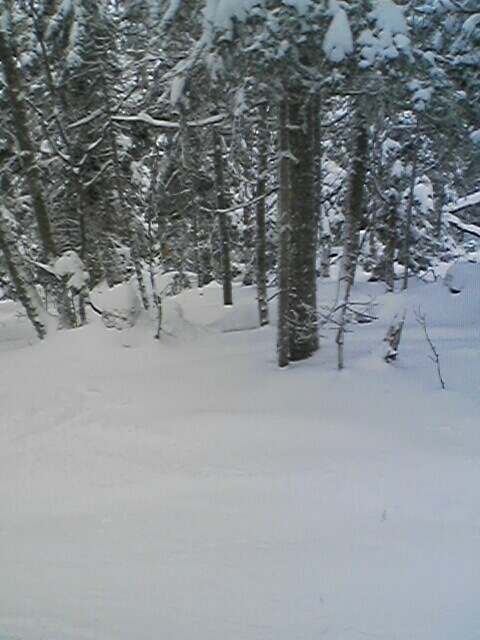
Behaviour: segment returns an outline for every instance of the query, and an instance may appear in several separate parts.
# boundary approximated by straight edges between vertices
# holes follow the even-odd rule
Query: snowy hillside
[[[441,283],[412,283],[407,295],[383,295],[383,285],[359,282],[353,298],[373,300],[374,323],[356,326],[346,337],[346,368],[340,374],[335,367],[334,333],[325,327],[320,351],[310,360],[279,371],[275,361],[275,328],[257,328],[255,288],[236,286],[234,308],[224,311],[217,284],[167,299],[162,340],[153,341],[154,323],[143,315],[131,330],[107,330],[95,316],[86,328],[53,333],[40,344],[13,302],[0,302],[0,640],[419,640],[479,640],[480,634],[480,383],[479,290],[468,286],[455,296]],[[394,311],[406,305],[407,318],[397,363],[388,366],[382,359],[382,340]],[[423,331],[415,319],[414,310],[426,313],[428,330],[439,354],[447,390],[442,391]],[[321,302],[333,299],[334,281],[318,284]]]

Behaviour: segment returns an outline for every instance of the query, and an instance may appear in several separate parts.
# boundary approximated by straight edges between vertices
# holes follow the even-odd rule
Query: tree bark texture
[[[221,250],[221,260],[223,287],[223,295],[224,305],[233,305],[232,282],[230,255],[230,244],[227,214],[223,210],[228,209],[225,194],[223,167],[223,161],[222,142],[220,132],[214,127],[214,159],[215,181],[217,209],[218,213]]]
[[[129,214],[125,192],[122,182],[120,163],[110,104],[110,100],[107,83],[105,77],[102,77],[103,93],[106,112],[108,120],[108,131],[110,146],[112,154],[114,169],[115,182],[118,200],[121,209],[119,219],[123,215]],[[137,239],[137,235],[134,216],[129,215],[128,224],[128,229],[130,250],[140,294],[144,309],[148,310],[149,306],[149,302],[143,276],[142,266],[139,254]]]
[[[316,351],[319,345],[316,300],[316,253],[317,219],[315,207],[314,160],[314,139],[312,111],[313,105],[307,90],[299,85],[288,93],[290,150],[293,157],[290,167],[290,219],[289,306],[289,345],[291,361],[306,359]]]
[[[412,139],[413,149],[413,155],[410,179],[410,185],[405,224],[404,241],[403,254],[404,262],[403,285],[403,290],[407,290],[408,286],[411,242],[411,227],[414,203],[414,193],[417,174],[417,167],[418,153],[416,144]]]
[[[386,225],[387,227],[387,235],[385,245],[385,282],[387,291],[392,292],[394,291],[394,268],[395,254],[397,243],[397,230],[398,208],[398,193],[395,189],[388,196]]]
[[[23,307],[39,338],[42,339],[46,336],[47,330],[46,320],[43,317],[45,313],[35,289],[29,282],[27,277],[24,273],[22,257],[17,249],[15,240],[12,238],[7,225],[0,210],[0,250],[3,255],[17,295]]]
[[[278,179],[279,183],[278,206],[278,214],[279,222],[277,272],[278,276],[278,309],[277,332],[277,350],[278,366],[283,367],[288,366],[290,353],[289,344],[289,240],[290,216],[290,195],[288,122],[288,108],[285,100],[279,105],[278,126],[278,156]]]
[[[368,151],[368,136],[365,118],[361,107],[357,102],[353,107],[354,111],[353,116],[354,120],[353,129],[354,140],[353,145],[354,155],[352,159],[350,171],[350,180],[347,204],[345,213],[343,254],[338,284],[337,297],[337,307],[335,315],[335,321],[338,327],[336,337],[338,366],[341,370],[344,366],[344,336],[347,317],[347,309],[350,296],[350,292],[354,282],[359,250],[359,233],[364,217],[364,189],[367,169]]]
[[[43,196],[42,182],[35,158],[34,148],[30,136],[27,115],[24,103],[21,97],[22,92],[21,81],[12,51],[7,41],[6,35],[0,28],[0,59],[6,83],[6,90],[11,109],[12,120],[14,125],[16,139],[21,155],[25,178],[39,232],[45,263],[50,261],[56,256],[56,249],[45,202]]]
[[[257,296],[260,326],[268,325],[269,321],[267,293],[266,250],[266,205],[265,201],[266,187],[266,183],[268,168],[268,145],[267,110],[266,105],[259,106],[258,151],[258,169],[256,195],[258,199],[256,203],[256,272]]]

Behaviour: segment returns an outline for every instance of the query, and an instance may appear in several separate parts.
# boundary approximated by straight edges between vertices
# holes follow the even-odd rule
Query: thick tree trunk
[[[343,254],[337,289],[337,307],[335,315],[335,321],[338,327],[336,336],[338,368],[342,369],[344,365],[344,338],[347,310],[351,289],[354,282],[359,250],[359,233],[364,216],[364,189],[367,167],[368,139],[365,118],[361,107],[358,103],[354,105],[354,141],[353,146],[354,152],[350,172],[350,181],[347,205],[345,213]]]
[[[279,141],[278,178],[279,183],[278,206],[279,231],[278,238],[278,260],[277,264],[278,282],[278,310],[277,333],[277,348],[278,366],[283,367],[288,365],[290,356],[289,341],[289,243],[290,209],[289,153],[288,127],[288,109],[286,101],[282,101],[279,107],[278,137]]]
[[[21,97],[22,93],[21,81],[15,60],[5,34],[0,27],[0,59],[6,83],[6,91],[10,103],[12,119],[15,131],[16,140],[21,153],[24,174],[38,228],[43,251],[43,259],[47,262],[52,261],[56,254],[55,244],[44,198],[41,177],[36,163],[34,149],[30,137],[27,114],[24,103]]]
[[[224,305],[233,305],[231,265],[230,262],[230,244],[227,214],[223,210],[227,209],[227,203],[225,193],[223,170],[223,158],[221,138],[219,131],[215,128],[214,131],[214,161],[215,177],[216,199],[219,222],[219,226],[221,249],[221,258],[223,289],[223,295]]]
[[[258,169],[256,196],[258,199],[256,203],[256,275],[258,308],[260,325],[263,326],[269,323],[267,295],[266,250],[266,205],[265,201],[266,187],[266,181],[268,169],[268,142],[267,113],[266,105],[260,105],[259,110],[258,161]]]
[[[290,361],[308,359],[319,347],[316,301],[316,253],[317,219],[315,208],[314,162],[314,137],[312,127],[313,120],[312,113],[313,104],[305,88],[298,86],[291,89],[288,97],[290,126],[289,130],[290,148],[293,158],[290,167],[290,223],[291,233],[290,237],[289,308],[289,335]]]

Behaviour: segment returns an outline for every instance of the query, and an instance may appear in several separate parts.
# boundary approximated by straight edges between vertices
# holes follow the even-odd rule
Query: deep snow
[[[155,323],[142,316],[134,329],[109,331],[95,319],[86,328],[54,334],[40,344],[12,302],[0,302],[0,640],[295,640],[480,640],[480,351],[478,290],[452,295],[440,282],[428,285],[413,281],[407,296],[382,295],[381,284],[358,284],[355,299],[376,296],[372,313],[380,318],[372,324],[355,326],[346,343],[347,368],[340,373],[335,368],[334,333],[326,326],[320,352],[312,359],[280,371],[275,364],[275,328],[256,328],[254,288],[235,287],[235,307],[224,311],[217,285],[166,300],[166,333],[159,342],[152,339]],[[383,334],[394,311],[409,308],[398,362],[387,366],[381,358]],[[412,312],[421,307],[440,356],[447,389],[441,392],[427,344]],[[319,286],[322,301],[333,299],[335,284],[330,281]]]

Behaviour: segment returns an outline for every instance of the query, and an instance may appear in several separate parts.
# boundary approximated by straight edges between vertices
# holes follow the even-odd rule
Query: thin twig
[[[415,315],[417,321],[424,331],[425,337],[434,356],[428,356],[436,365],[438,377],[441,385],[442,390],[446,388],[444,380],[442,376],[440,361],[439,355],[434,344],[431,339],[427,329],[426,317],[426,313],[421,313],[420,309],[414,311]]]

